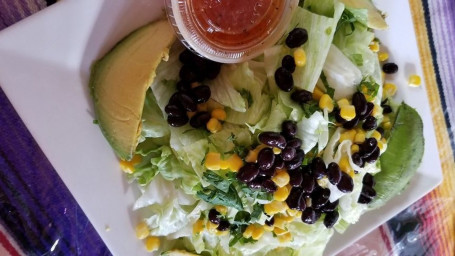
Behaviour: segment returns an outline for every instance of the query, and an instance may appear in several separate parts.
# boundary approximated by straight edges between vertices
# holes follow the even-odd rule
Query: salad
[[[247,62],[235,64],[221,64],[202,58],[175,41],[167,21],[157,21],[133,32],[93,66],[90,84],[97,117],[96,122],[120,159],[120,164],[132,186],[137,186],[141,193],[133,208],[143,216],[136,228],[138,238],[143,239],[147,250],[170,255],[321,255],[334,232],[342,233],[364,213],[381,206],[404,189],[420,164],[424,150],[423,125],[418,113],[405,103],[393,100],[397,87],[385,80],[398,71],[398,65],[387,61],[388,56],[373,31],[387,28],[383,15],[369,0],[305,0],[299,4],[285,33],[276,45],[264,51],[262,55]]]

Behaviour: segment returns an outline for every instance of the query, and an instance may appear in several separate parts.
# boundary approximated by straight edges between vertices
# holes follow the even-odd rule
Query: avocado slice
[[[381,171],[375,175],[376,184],[374,188],[377,193],[375,200],[370,204],[370,208],[377,208],[383,205],[389,200],[401,192],[409,183],[419,166],[421,162],[424,152],[423,122],[416,110],[403,102],[398,109],[396,119],[391,131],[390,139],[387,146],[387,150],[380,156]]]
[[[141,118],[147,89],[155,78],[155,70],[162,59],[167,59],[170,48],[175,39],[174,32],[171,26],[167,20],[159,20],[135,30],[121,41],[102,58],[95,63],[92,67],[89,85],[94,103],[95,114],[102,132],[114,150],[118,157],[124,160],[130,160],[138,143],[138,138],[141,131]]]

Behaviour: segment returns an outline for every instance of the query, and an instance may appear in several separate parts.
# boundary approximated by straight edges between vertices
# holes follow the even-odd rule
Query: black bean
[[[206,112],[197,112],[190,120],[190,125],[195,128],[200,128],[205,127],[207,123],[210,119],[211,117],[210,113]]]
[[[312,172],[314,178],[319,179],[323,177],[327,174],[326,166],[322,158],[318,157],[314,158],[311,164],[311,168]]]
[[[303,174],[301,170],[299,169],[295,169],[297,170],[291,170],[288,172],[290,177],[290,179],[289,184],[294,187],[300,187],[303,179]]]
[[[191,87],[190,83],[189,83],[182,81],[178,81],[176,85],[177,92],[178,91],[183,92],[187,92],[191,91]]]
[[[315,187],[315,183],[316,183],[314,178],[308,172],[304,172],[306,173],[303,173],[303,177],[301,185],[302,189],[305,193],[309,193],[313,192],[313,191]]]
[[[218,231],[225,231],[229,229],[230,225],[230,223],[226,220],[221,220],[217,228]]]
[[[264,148],[258,153],[257,162],[260,169],[265,170],[271,169],[273,165],[275,160],[275,156],[273,150],[270,148]]]
[[[198,73],[192,68],[191,67],[187,65],[183,65],[181,69],[180,68],[179,76],[182,81],[189,83],[195,82],[199,80],[200,80]]]
[[[333,212],[326,213],[326,215],[324,219],[324,224],[327,228],[331,228],[335,225],[338,220],[339,216],[339,213],[337,211],[333,211]]]
[[[296,153],[296,149],[291,147],[286,147],[286,148],[282,150],[281,155],[283,160],[285,161],[289,161],[293,159],[295,157]]]
[[[376,148],[377,146],[377,141],[375,138],[371,137],[372,138],[367,138],[360,146],[360,150],[359,152],[362,158],[366,158],[371,155]]]
[[[290,32],[285,41],[286,45],[290,48],[295,48],[300,46],[307,42],[308,38],[308,34],[306,29],[302,28],[295,28]]]
[[[343,124],[343,128],[347,129],[351,129],[355,127],[359,122],[359,118],[357,115],[355,118],[351,120],[346,122]]]
[[[358,203],[361,204],[368,204],[374,199],[361,195],[360,195],[358,199]]]
[[[320,217],[320,212],[310,207],[307,207],[302,213],[302,214],[301,218],[304,223],[309,224],[314,224]]]
[[[302,189],[295,187],[294,186],[291,190],[289,195],[286,200],[287,205],[292,209],[298,210],[302,209],[302,202],[301,198],[303,194],[303,193]],[[306,205],[305,206],[306,208]]]
[[[180,93],[181,92],[177,92],[173,94],[170,98],[168,104],[170,105],[174,105],[181,106],[179,97]]]
[[[367,110],[367,102],[365,97],[364,94],[360,92],[355,92],[352,98],[352,103],[354,106],[356,111],[356,115],[361,116],[365,114]]]
[[[368,102],[367,105],[367,109],[364,115],[360,116],[359,120],[363,121],[364,120],[369,116],[370,116],[374,108],[374,103]]]
[[[364,185],[362,188],[361,195],[366,196],[364,197],[368,197],[372,199],[375,197],[376,197],[376,191],[371,187]]]
[[[392,108],[390,108],[392,107],[388,105],[384,105],[382,106],[383,110],[383,114],[388,114],[393,112]]]
[[[351,158],[354,164],[355,164],[360,167],[361,166],[362,166],[364,162],[359,152],[355,152],[357,153],[352,154]]]
[[[323,212],[328,213],[326,212],[331,212],[335,210],[339,203],[339,200],[335,200],[337,201],[331,202],[330,201],[325,204],[320,210]]]
[[[285,162],[285,165],[288,170],[293,170],[299,168],[302,164],[305,155],[303,151],[304,150],[298,149],[296,152],[295,156],[292,160]]]
[[[365,120],[362,126],[363,129],[367,131],[369,131],[373,130],[377,128],[377,122],[376,118],[372,116],[368,116]]]
[[[366,173],[363,178],[362,183],[367,186],[372,187],[374,187],[375,183],[374,176],[369,173]]]
[[[337,163],[333,162],[329,164],[327,168],[327,174],[329,182],[334,185],[337,185],[341,178],[341,171]]]
[[[385,63],[382,68],[383,72],[387,74],[392,74],[397,72],[398,70],[398,66],[394,63]]]
[[[221,220],[220,216],[221,214],[214,208],[212,208],[209,212],[208,217],[210,221],[211,222],[215,224],[219,224]]]
[[[285,135],[285,137],[294,137],[296,135],[297,131],[297,126],[295,122],[293,121],[287,120],[283,122],[281,127],[282,129],[282,131]]]
[[[260,169],[259,172],[259,176],[268,177],[273,177],[275,175],[276,171],[276,170],[272,165],[272,168],[263,170],[264,169]]]
[[[194,88],[193,87],[192,93],[197,104],[203,103],[208,101],[210,99],[211,93],[210,87],[206,85],[201,85]]]
[[[290,72],[293,73],[295,70],[296,66],[294,58],[290,55],[287,55],[283,57],[281,65]]]
[[[190,64],[192,63],[194,54],[188,49],[185,49],[184,51],[180,53],[179,58],[180,62],[184,64]]]
[[[180,127],[185,125],[189,120],[187,116],[185,115],[181,116],[168,116],[167,120],[168,124],[174,127]]]
[[[259,134],[258,138],[260,142],[266,145],[273,147],[277,147],[281,149],[284,149],[286,146],[286,141],[285,137],[284,137],[278,133],[274,132],[263,132]]]
[[[267,220],[265,220],[265,225],[269,226],[273,226],[274,224],[274,216],[271,216],[273,217]]]
[[[210,80],[212,80],[216,78],[220,72],[221,68],[221,64],[216,62],[211,61],[206,68],[205,77]]]
[[[277,170],[279,169],[283,169],[285,167],[285,163],[280,155],[276,155],[275,157],[275,161],[273,167],[273,169]]]
[[[282,90],[286,92],[290,92],[293,88],[294,87],[294,83],[292,75],[293,74],[286,69],[282,67],[281,67],[277,69],[274,76],[275,77],[275,81],[278,87]]]
[[[343,124],[347,122],[343,117],[342,118],[340,114],[340,110],[339,108],[335,108],[334,111],[336,123],[337,122],[341,124]]]
[[[277,186],[276,185],[271,179],[266,179],[262,184],[263,189],[268,192],[271,193],[275,192],[277,190]]]
[[[237,179],[245,183],[248,183],[255,179],[258,175],[259,173],[259,169],[256,165],[251,163],[248,163],[239,169],[239,170],[236,175]]]
[[[347,173],[343,172],[342,171],[342,176],[338,184],[337,183],[337,187],[341,192],[346,193],[352,192],[353,190],[354,185],[353,180]]]
[[[174,116],[176,117],[181,116],[185,116],[186,114],[186,112],[181,106],[173,104],[169,104],[165,106],[165,112],[170,116]]]
[[[318,209],[322,207],[328,202],[330,195],[330,190],[328,189],[322,189],[318,187],[318,188],[315,189],[311,195],[312,197],[312,207],[316,209]]]
[[[292,147],[297,149],[301,147],[302,145],[302,140],[298,138],[294,138],[292,139],[291,139],[287,141],[287,145],[288,147]]]
[[[291,99],[295,102],[300,103],[298,104],[303,104],[308,102],[312,100],[312,93],[306,90],[302,90],[298,89],[291,94]]]
[[[379,157],[380,153],[380,150],[377,146],[369,156],[364,158],[364,162],[369,163],[370,163],[370,164],[375,162]]]
[[[259,176],[255,178],[255,179],[248,183],[248,187],[250,187],[252,189],[261,189],[262,187],[263,182],[268,178]]]
[[[193,112],[197,110],[197,106],[195,102],[192,98],[192,97],[185,93],[180,93],[179,95],[179,99],[181,104],[185,110],[189,112]]]
[[[384,129],[381,127],[377,127],[376,130],[377,131],[381,134],[381,137],[385,136],[384,135]]]

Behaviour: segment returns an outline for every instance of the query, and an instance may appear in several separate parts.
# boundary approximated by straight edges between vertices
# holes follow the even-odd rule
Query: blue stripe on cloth
[[[0,146],[0,197],[0,222],[27,255],[112,255],[88,219],[30,134],[1,89],[0,90]]]
[[[447,130],[451,136],[451,125],[455,125],[450,123],[449,113],[447,110],[447,105],[443,93],[444,91],[442,85],[442,81],[441,76],[439,70],[439,65],[437,61],[437,53],[434,42],[433,34],[431,26],[431,20],[429,7],[428,0],[422,0],[422,3],[424,11],[425,24],[427,29],[429,42],[430,52],[431,50],[432,59],[434,67],[434,71],[438,88],[440,94],[441,106],[446,125]],[[452,149],[453,156],[455,159],[455,138],[451,137],[453,138],[448,138]]]

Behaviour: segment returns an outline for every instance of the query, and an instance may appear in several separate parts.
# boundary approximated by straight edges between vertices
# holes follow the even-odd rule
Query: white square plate
[[[0,84],[31,133],[114,255],[146,255],[143,243],[135,238],[134,227],[138,217],[131,209],[137,193],[128,184],[118,165],[117,159],[97,126],[92,123],[94,118],[87,83],[92,62],[103,55],[120,39],[136,28],[163,15],[161,0],[110,1],[106,0],[67,0],[58,3],[0,33]],[[399,85],[399,96],[418,110],[424,121],[425,153],[422,164],[407,190],[401,195],[393,199],[383,208],[366,214],[344,234],[334,236],[324,254],[333,255],[384,222],[426,194],[441,182],[442,176],[431,116],[425,87],[413,88],[406,86],[407,76],[411,73],[422,74],[408,1],[382,0],[379,6],[388,13],[389,31],[379,33],[381,41],[388,46],[392,60],[402,69],[392,80]]]

